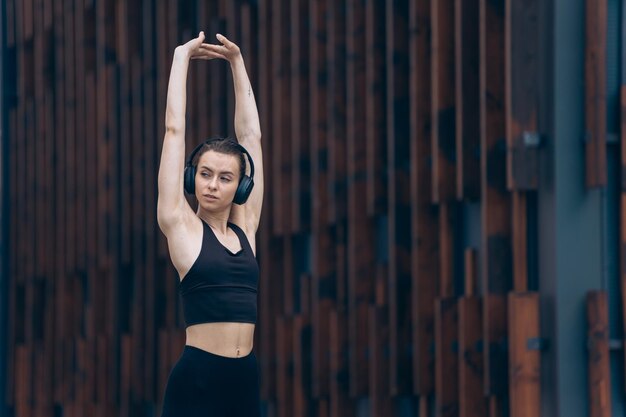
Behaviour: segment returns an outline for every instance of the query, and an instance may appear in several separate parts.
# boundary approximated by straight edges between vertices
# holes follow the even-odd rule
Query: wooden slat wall
[[[241,46],[258,102],[263,135],[266,194],[257,245],[260,266],[259,315],[255,344],[261,375],[261,396],[269,416],[355,416],[368,398],[371,416],[393,415],[396,399],[412,399],[418,416],[530,416],[539,404],[538,383],[526,383],[526,375],[538,379],[537,351],[526,351],[527,339],[537,336],[538,296],[528,291],[528,233],[526,193],[538,187],[537,152],[523,144],[524,132],[536,131],[539,110],[537,81],[537,53],[537,0],[269,0],[163,1],[101,0],[6,0],[6,56],[14,79],[6,99],[10,212],[9,347],[6,401],[17,416],[158,416],[168,375],[182,350],[185,336],[175,272],[156,221],[156,177],[160,156],[168,77],[174,48],[204,29],[211,43],[219,30]],[[187,148],[212,135],[233,135],[234,93],[227,63],[194,61],[189,68]],[[480,241],[476,248],[467,246],[464,208],[479,203]],[[587,144],[596,172],[603,169],[594,151],[602,126],[597,123]],[[602,299],[589,296],[590,321],[601,325]],[[589,33],[603,21],[600,14],[588,19]],[[599,94],[588,76],[589,97]],[[594,48],[602,45],[603,38],[594,31]],[[588,71],[603,71],[598,61]],[[600,173],[589,185],[602,184]],[[603,117],[599,108],[588,117]]]
[[[586,36],[585,53],[585,121],[586,133],[585,137],[586,183],[587,187],[595,187],[607,185],[607,157],[606,152],[607,116],[606,93],[607,69],[606,51],[607,47],[607,22],[608,6],[606,2],[595,0],[585,0],[585,32]]]
[[[606,291],[589,291],[587,295],[586,303],[587,331],[588,363],[589,417],[611,417],[611,377],[609,365],[609,336],[608,299]]]
[[[626,251],[626,85],[622,85],[620,93],[620,178],[619,209],[619,252],[619,263],[620,285],[622,305],[622,320],[624,332],[623,335],[623,340],[626,346]],[[626,360],[626,348],[623,353]]]

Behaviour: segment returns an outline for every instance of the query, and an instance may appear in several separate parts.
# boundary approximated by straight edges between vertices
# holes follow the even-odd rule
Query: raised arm
[[[158,191],[157,216],[160,227],[167,235],[167,230],[183,219],[186,214],[193,213],[184,196],[183,181],[183,173],[185,161],[185,123],[186,101],[186,83],[189,60],[200,55],[206,55],[200,46],[204,39],[204,33],[200,32],[199,36],[183,45],[178,46],[175,50],[169,79],[165,117],[165,133],[158,176]]]
[[[258,227],[262,206],[264,187],[262,150],[261,143],[261,132],[259,118],[254,94],[252,88],[239,47],[221,34],[215,35],[222,45],[205,44],[201,46],[230,63],[233,77],[236,104],[235,109],[234,123],[237,140],[247,149],[255,164],[254,188],[247,202],[242,206],[233,206],[231,217],[235,220],[239,220],[245,227],[247,233],[254,235]]]

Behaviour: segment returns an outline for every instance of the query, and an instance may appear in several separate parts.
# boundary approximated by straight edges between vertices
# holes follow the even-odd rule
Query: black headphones
[[[245,148],[233,140],[234,144],[240,151],[246,155],[250,165],[250,176],[244,175],[240,180],[233,201],[233,203],[240,205],[244,204],[247,200],[253,188],[254,184],[253,180],[254,174],[254,165],[251,157]],[[213,138],[205,141],[198,145],[191,153],[186,163],[184,171],[184,190],[189,194],[195,195],[195,186],[196,166],[191,165],[195,156],[203,146],[214,141],[227,140],[230,139],[217,138]]]

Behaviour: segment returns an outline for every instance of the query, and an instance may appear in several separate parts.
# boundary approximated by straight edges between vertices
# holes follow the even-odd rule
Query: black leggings
[[[240,358],[233,358],[217,355],[192,346],[186,345],[181,356],[170,373],[165,391],[163,409],[161,417],[260,417],[259,378],[257,361],[254,352]]]

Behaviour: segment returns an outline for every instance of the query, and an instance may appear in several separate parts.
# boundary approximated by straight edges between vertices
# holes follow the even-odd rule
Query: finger
[[[228,47],[232,46],[232,42],[229,40],[223,35],[219,33],[217,35],[216,33],[216,38],[223,44],[227,47]]]
[[[204,43],[200,45],[200,49],[206,50],[222,54],[228,52],[228,48],[222,45],[210,44]]]
[[[199,51],[199,52],[193,55],[191,59],[212,59],[216,58],[225,59],[227,58],[222,54],[210,51]]]

